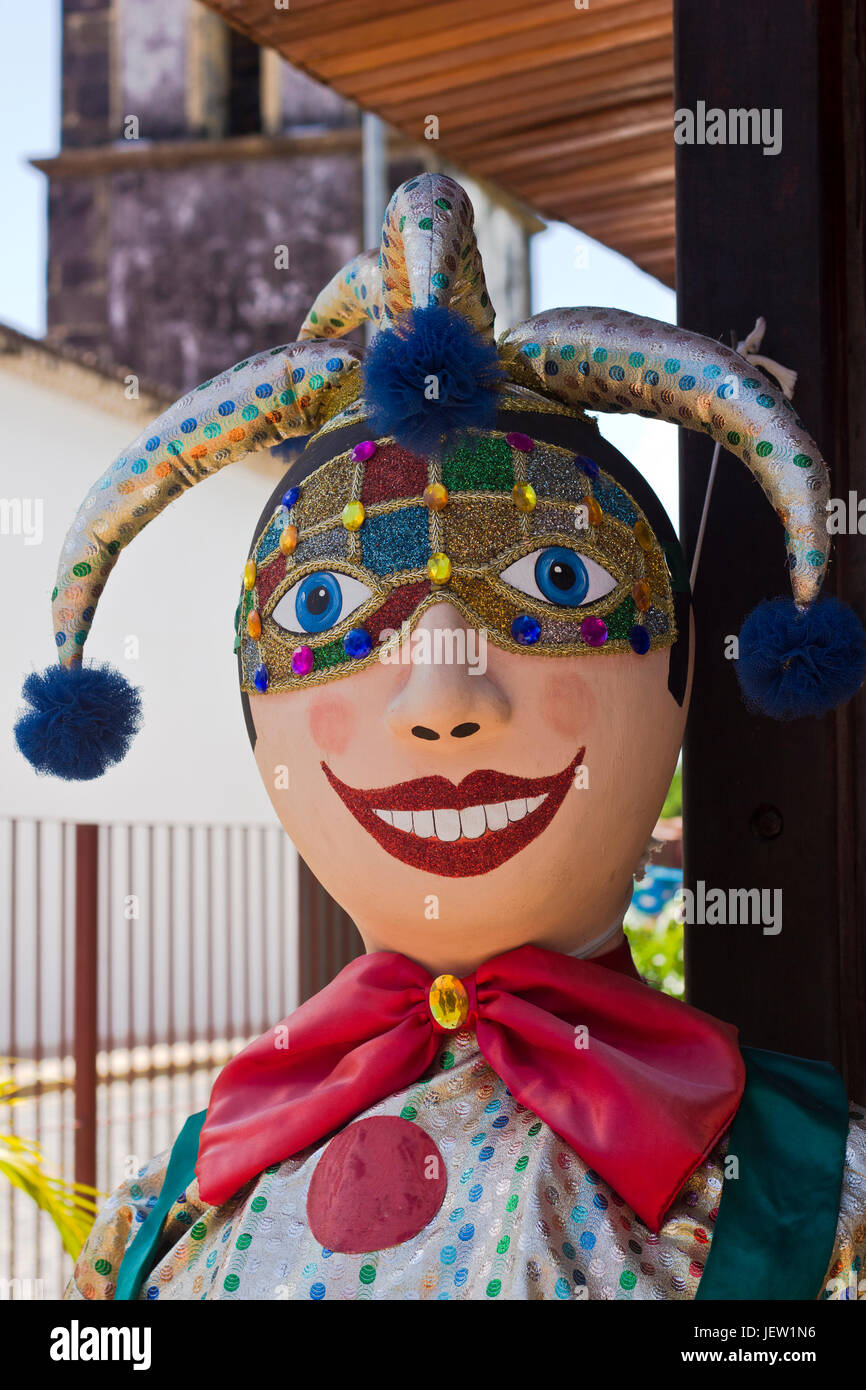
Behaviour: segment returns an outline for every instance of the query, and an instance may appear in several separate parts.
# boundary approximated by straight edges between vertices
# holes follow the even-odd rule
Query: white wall
[[[273,824],[273,814],[257,773],[244,726],[237,685],[232,627],[247,548],[260,512],[283,469],[276,461],[234,464],[171,504],[121,555],[100,602],[85,657],[112,662],[143,689],[145,722],[125,761],[93,783],[69,783],[36,775],[18,752],[11,734],[24,674],[56,660],[49,604],[62,540],[87,489],[147,422],[133,412],[113,414],[53,389],[50,372],[40,384],[6,368],[0,358],[0,419],[4,423],[0,456],[0,498],[43,498],[45,534],[41,544],[26,544],[23,535],[0,534],[0,588],[4,597],[3,654],[0,664],[0,814],[98,821],[195,821]],[[140,660],[124,660],[123,643],[130,634],[140,638]]]

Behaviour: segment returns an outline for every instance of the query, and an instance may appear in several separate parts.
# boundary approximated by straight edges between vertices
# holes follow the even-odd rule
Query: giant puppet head
[[[658,815],[680,748],[690,687],[690,596],[684,561],[675,533],[648,483],[600,434],[585,410],[631,411],[703,431],[746,462],[784,522],[793,596],[761,607],[742,629],[739,674],[748,700],[783,718],[819,713],[855,693],[866,669],[863,629],[848,608],[819,596],[828,562],[827,466],[781,391],[740,355],[694,333],[611,309],[562,309],[538,315],[493,341],[492,320],[468,197],[454,180],[428,173],[399,187],[386,212],[380,249],[355,258],[320,294],[294,343],[257,355],[187,395],[151,426],[96,483],[68,534],[53,599],[60,665],[24,684],[30,706],[17,725],[18,744],[38,769],[64,776],[91,778],[122,756],[139,719],[138,694],[111,668],[83,666],[82,653],[99,596],[122,547],[178,494],[227,464],[293,436],[311,437],[262,512],[246,562],[234,638],[247,725],[277,815],[313,872],[356,921],[368,947],[398,950],[433,968],[467,971],[490,955],[528,942],[590,955],[620,923],[637,863]],[[367,353],[334,341],[369,319],[378,330]]]

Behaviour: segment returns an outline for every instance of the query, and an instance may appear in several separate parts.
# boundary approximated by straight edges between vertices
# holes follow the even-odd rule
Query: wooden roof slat
[[[581,187],[570,186],[562,190],[553,190],[547,194],[548,200],[552,200],[576,218],[576,225],[584,225],[584,219],[594,213],[605,214],[613,225],[635,205],[635,191],[641,193],[641,206],[645,207],[660,199],[671,200],[674,196],[664,166],[659,165],[646,171],[641,175],[639,190],[623,186],[622,181],[605,185],[600,178],[591,189],[586,183]],[[591,204],[587,196],[591,191]]]
[[[313,41],[288,40],[302,61],[318,65],[335,80],[369,70],[369,53],[375,53],[376,67],[394,74],[394,69],[418,59],[438,64],[445,54],[507,51],[526,42],[527,33],[553,44],[568,36],[586,45],[610,31],[620,32],[649,14],[666,12],[666,0],[605,0],[605,5],[580,13],[562,0],[534,0],[505,14],[497,12],[493,37],[489,15],[480,15],[473,0],[455,0],[447,5],[435,5],[422,16],[413,10],[401,16],[399,34],[395,35],[393,21],[377,21],[350,33],[320,35]],[[429,20],[442,18],[445,10],[453,12],[453,19],[440,27]],[[605,46],[616,46],[615,39]]]
[[[575,106],[569,110],[563,110],[562,120],[551,120],[547,103],[533,111],[531,119],[516,111],[499,110],[493,119],[472,127],[467,121],[457,129],[453,125],[453,116],[443,124],[439,121],[439,132],[451,150],[468,150],[473,158],[479,153],[507,150],[513,134],[536,132],[550,137],[580,131],[585,120],[597,107]],[[648,88],[648,96],[660,96],[660,88]],[[400,129],[405,128],[406,121],[391,121]],[[607,105],[603,95],[599,107],[603,111]],[[671,111],[671,128],[673,128],[673,111]]]
[[[506,133],[528,126],[540,125],[544,118],[552,127],[560,128],[566,121],[622,102],[622,80],[615,64],[609,60],[590,72],[585,64],[579,87],[575,78],[545,82],[543,73],[525,74],[533,79],[531,86],[515,83],[516,91],[506,90],[490,99],[483,112],[479,112],[471,84],[440,95],[435,101],[440,127],[440,139],[467,128],[482,132],[494,123],[493,112],[499,120],[504,114],[510,123],[503,128]],[[669,60],[649,58],[641,71],[642,84],[638,91],[660,95],[669,90],[671,77]],[[393,103],[385,100],[379,103],[378,110],[393,124],[403,126],[414,120],[419,129],[430,103],[425,102],[423,114],[419,114],[419,104],[416,98]],[[581,64],[575,64],[575,70],[581,71]]]
[[[517,130],[486,159],[486,173],[491,176],[522,167],[529,156],[536,156],[543,138],[545,159],[552,160],[576,157],[614,145],[624,140],[636,141],[671,130],[672,118],[669,102],[663,98],[641,104],[609,109],[583,116],[577,130],[576,123],[568,122],[562,135],[553,135],[546,127]]]
[[[514,74],[532,69],[543,69],[548,66],[550,53],[546,43],[528,47],[521,43],[504,40],[496,43],[461,49],[461,62],[449,67],[448,85],[477,83],[508,79]],[[339,89],[363,105],[372,97],[381,99],[387,87],[387,97],[394,100],[411,93],[418,97],[429,97],[442,87],[443,81],[442,63],[438,57],[423,58],[402,66],[398,76],[376,67],[340,80]],[[662,14],[630,26],[625,31],[611,32],[591,38],[573,34],[571,26],[562,26],[562,38],[556,40],[558,58],[585,58],[603,51],[616,50],[624,38],[629,44],[665,36],[666,20]],[[332,85],[329,64],[323,62],[321,69],[324,80]],[[544,37],[552,42],[555,36],[549,33]]]
[[[276,9],[272,0],[205,0],[212,8],[260,43],[275,47],[292,63],[368,110],[374,111],[423,149],[426,117],[438,117],[439,139],[430,143],[430,154],[491,182],[550,218],[571,222],[671,283],[674,270],[673,0],[592,0],[587,10],[575,10],[573,0],[291,0],[290,10]]]
[[[420,7],[406,0],[324,0],[292,0],[288,10],[277,10],[272,0],[227,0],[223,3],[207,1],[211,7],[220,11],[228,21],[240,28],[253,29],[257,42],[278,48],[289,42],[298,52],[305,41],[314,41],[324,34],[330,35],[338,46],[356,46],[358,30],[379,21],[391,26],[391,34],[401,32],[408,16],[418,15],[431,32],[454,22],[451,6],[460,0],[435,0]],[[526,0],[472,0],[473,14],[480,12],[494,25],[505,14],[526,8]],[[461,14],[466,14],[465,2]]]

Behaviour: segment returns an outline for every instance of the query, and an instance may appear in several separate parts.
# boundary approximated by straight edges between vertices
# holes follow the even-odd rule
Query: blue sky
[[[0,320],[39,337],[45,330],[45,176],[28,166],[28,158],[57,152],[59,138],[60,65],[59,46],[59,0],[36,0],[24,5],[9,0],[0,7],[0,51],[4,55],[3,78],[0,87],[0,185],[3,191],[0,222]]]
[[[0,185],[4,194],[0,211],[0,320],[38,337],[45,332],[45,280],[46,178],[27,164],[30,157],[55,153],[59,144],[60,61],[59,27],[60,0],[38,0],[21,6],[8,0],[0,8],[0,50],[6,59],[0,88]],[[673,322],[676,314],[674,293],[620,256],[563,224],[553,224],[533,239],[533,311],[561,305],[601,304],[618,307]],[[675,522],[677,518],[676,428],[635,417],[611,416],[600,419],[603,432],[645,473]]]

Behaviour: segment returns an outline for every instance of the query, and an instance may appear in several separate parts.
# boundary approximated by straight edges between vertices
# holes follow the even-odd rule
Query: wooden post
[[[98,1039],[98,826],[79,823],[76,827],[74,1056],[75,1066],[74,1096],[75,1117],[74,1169],[76,1182],[96,1186],[97,1055]]]
[[[725,659],[725,641],[761,599],[790,593],[781,523],[742,463],[722,454],[695,594],[696,676],[684,758],[685,886],[782,890],[782,931],[772,936],[757,926],[691,925],[686,932],[687,991],[691,1002],[739,1025],[744,1042],[826,1060],[844,1068],[852,1095],[866,1097],[866,846],[866,694],[834,715],[784,724],[747,713],[739,697],[733,661]],[[866,496],[866,438],[864,254],[863,40],[859,0],[792,0],[758,8],[749,0],[708,7],[675,0],[675,108],[758,108],[781,113],[782,145],[778,154],[764,154],[761,144],[677,145],[677,284],[680,323],[728,343],[731,328],[744,338],[760,313],[767,318],[766,353],[800,373],[794,404],[831,465],[833,497]],[[688,556],[694,546],[712,451],[710,440],[684,431],[680,446],[682,535]],[[866,535],[838,535],[828,587],[866,616]]]

